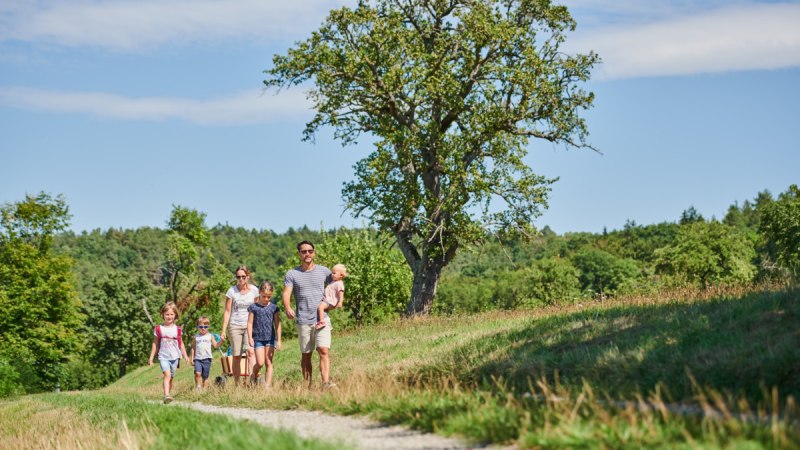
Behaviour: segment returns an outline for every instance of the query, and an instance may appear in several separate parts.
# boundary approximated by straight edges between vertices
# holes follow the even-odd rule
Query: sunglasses
[[[198,329],[207,329],[210,327],[207,325],[200,325],[202,326],[197,326]]]
[[[247,277],[247,275],[239,276],[237,274],[236,279],[246,279]]]
[[[308,250],[300,250],[298,251],[302,254],[312,254],[314,253],[314,249],[310,249]]]

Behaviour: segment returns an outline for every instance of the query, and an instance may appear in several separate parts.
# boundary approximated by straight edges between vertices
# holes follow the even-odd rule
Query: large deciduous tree
[[[414,275],[407,314],[428,314],[441,272],[463,245],[481,240],[492,231],[515,229],[527,231],[546,203],[551,180],[534,173],[523,161],[530,137],[575,147],[588,147],[586,125],[578,113],[592,106],[593,94],[584,91],[577,85],[587,80],[598,58],[594,53],[567,55],[560,48],[575,24],[567,9],[544,0],[378,0],[332,11],[320,29],[282,55],[276,55],[264,81],[267,88],[282,88],[310,81],[314,84],[308,95],[317,112],[305,128],[305,139],[312,139],[319,127],[332,126],[343,144],[354,143],[364,133],[374,139],[374,151],[355,165],[355,180],[346,184],[342,192],[349,210],[392,233]]]

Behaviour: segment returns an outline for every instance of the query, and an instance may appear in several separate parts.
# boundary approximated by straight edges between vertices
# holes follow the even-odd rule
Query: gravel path
[[[349,444],[359,449],[466,449],[473,448],[461,441],[428,433],[417,432],[401,426],[390,426],[361,417],[341,416],[312,411],[284,410],[259,410],[243,408],[226,407],[186,402],[174,402],[178,405],[208,413],[222,414],[235,418],[248,419],[265,426],[289,430],[305,438],[314,438]],[[309,425],[323,423],[324,427],[311,426]]]

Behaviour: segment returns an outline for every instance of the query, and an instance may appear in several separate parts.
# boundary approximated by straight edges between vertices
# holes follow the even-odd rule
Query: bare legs
[[[167,370],[163,372],[163,384],[164,398],[166,399],[171,397],[171,393],[173,386],[173,379],[171,375],[171,370]]]
[[[308,383],[308,387],[311,388],[312,384],[312,360],[311,362],[312,353],[303,353],[301,359],[301,369],[304,380]]]
[[[275,348],[273,347],[260,347],[255,350],[255,364],[251,373],[250,382],[251,384],[255,384],[257,376],[263,366],[265,368],[265,389],[269,389],[271,385],[273,370],[273,359]]]
[[[327,385],[330,380],[330,367],[329,348],[323,347],[318,347],[317,351],[319,355],[319,366],[323,385]]]

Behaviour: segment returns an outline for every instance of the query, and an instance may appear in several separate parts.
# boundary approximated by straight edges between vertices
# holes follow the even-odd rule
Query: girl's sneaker
[[[318,321],[315,326],[316,330],[319,330],[325,327],[326,325],[327,324],[323,321]]]

